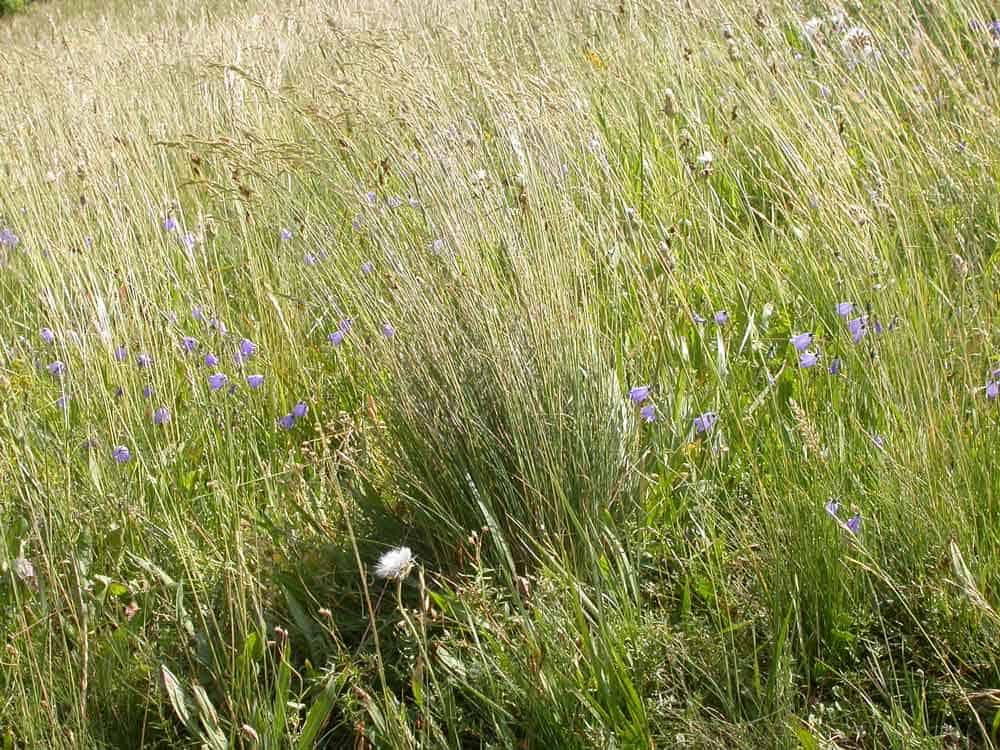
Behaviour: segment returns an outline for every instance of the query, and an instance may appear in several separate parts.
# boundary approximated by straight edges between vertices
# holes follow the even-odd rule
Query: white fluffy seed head
[[[379,559],[375,569],[376,577],[387,579],[401,579],[406,577],[412,568],[414,558],[409,547],[398,547],[385,552]]]

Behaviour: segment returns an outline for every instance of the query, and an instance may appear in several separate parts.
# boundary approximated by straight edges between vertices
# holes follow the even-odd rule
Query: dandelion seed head
[[[387,579],[403,579],[408,575],[414,563],[414,557],[409,547],[399,547],[387,551],[381,555],[375,568],[375,575],[380,578]]]

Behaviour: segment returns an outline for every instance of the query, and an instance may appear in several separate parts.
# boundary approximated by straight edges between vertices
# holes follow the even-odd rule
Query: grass
[[[993,389],[1000,240],[1000,44],[989,5],[975,0],[878,2],[847,6],[718,0],[703,3],[449,2],[355,4],[153,1],[45,3],[0,22],[0,481],[0,733],[4,748],[230,747],[519,748],[992,748],[1000,728],[998,419]],[[379,555],[405,545],[416,557],[407,577],[376,578]],[[791,337],[805,331],[819,364],[803,368]],[[246,362],[233,359],[245,337],[258,348]],[[628,396],[640,384],[652,389],[641,406]]]

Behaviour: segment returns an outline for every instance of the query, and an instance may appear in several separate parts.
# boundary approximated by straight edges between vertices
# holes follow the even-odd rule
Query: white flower
[[[33,564],[27,559],[23,557],[18,557],[13,562],[12,568],[16,576],[25,583],[30,585],[34,583],[36,575]]]
[[[390,579],[398,579],[405,578],[411,570],[414,560],[411,550],[407,547],[399,547],[387,551],[380,557],[375,569],[376,577]]]
[[[865,27],[854,26],[846,32],[841,42],[841,46],[845,55],[853,65],[878,59],[878,55],[872,34]]]
[[[714,158],[713,154],[709,151],[705,151],[697,157],[698,162],[706,166],[710,165]]]

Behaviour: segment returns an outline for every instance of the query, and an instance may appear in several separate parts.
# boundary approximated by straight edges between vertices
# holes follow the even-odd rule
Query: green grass
[[[1000,358],[995,310],[1000,296],[1000,44],[987,27],[996,10],[976,0],[876,2],[846,7],[716,0],[707,3],[445,2],[348,5],[147,0],[141,3],[45,3],[0,23],[0,231],[0,302],[0,736],[3,748],[983,748],[996,746],[1000,720],[1000,493],[997,407],[984,388]],[[373,575],[380,554],[405,544],[417,557],[410,575],[396,582]],[[803,369],[789,338],[813,331],[820,364]],[[870,322],[857,344],[835,305],[849,300]],[[645,422],[628,389],[650,384],[656,420]],[[286,431],[277,422],[302,400],[309,411]],[[233,362],[242,337],[259,347],[248,363]],[[207,376],[218,370],[235,386],[211,392]],[[327,340],[346,317],[354,322],[338,347]],[[719,422],[700,435],[693,420],[709,411]]]

